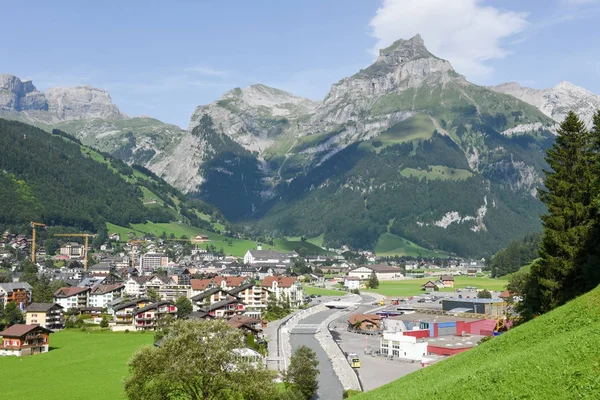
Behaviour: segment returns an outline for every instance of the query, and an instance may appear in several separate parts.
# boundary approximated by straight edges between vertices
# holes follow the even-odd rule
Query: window
[[[399,349],[400,345],[399,347],[399,341],[392,341],[392,348],[395,349]]]

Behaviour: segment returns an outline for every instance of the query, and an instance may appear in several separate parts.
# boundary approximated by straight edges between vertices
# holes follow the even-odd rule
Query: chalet
[[[0,344],[0,356],[26,356],[48,352],[49,348],[49,335],[53,331],[39,325],[16,324],[0,332],[1,341]]]
[[[343,286],[349,290],[359,289],[360,287],[360,278],[355,276],[347,276],[344,278],[344,282]]]
[[[248,282],[228,291],[232,295],[239,297],[246,306],[246,315],[260,316],[261,310],[266,309],[268,300],[269,290],[260,285],[256,285],[252,282]]]
[[[403,277],[402,270],[398,267],[390,266],[386,264],[369,264],[367,265],[361,265],[356,267],[352,269],[348,272],[348,276],[352,276],[357,277],[361,279],[369,279],[372,273],[375,273],[379,280],[386,280]]]
[[[113,316],[116,323],[119,324],[123,324],[132,325],[134,310],[143,308],[153,303],[153,301],[147,298],[141,298],[133,300],[120,302],[119,304],[109,306],[108,309],[109,313]]]
[[[134,310],[134,327],[138,330],[155,330],[159,325],[161,320],[169,316],[175,319],[177,312],[177,308],[172,301],[160,301],[159,302],[153,303],[141,308]]]
[[[275,296],[280,301],[289,301],[292,307],[298,307],[303,304],[304,292],[301,283],[294,277],[288,277],[274,276],[272,277],[266,277],[261,283],[261,287],[267,290]]]
[[[351,314],[348,319],[348,328],[354,331],[371,332],[377,332],[381,330],[381,322],[382,316],[375,314]]]
[[[103,308],[107,307],[108,303],[116,298],[120,298],[124,290],[124,285],[121,283],[110,285],[98,285],[92,289],[89,295],[89,299],[88,304],[92,307],[98,307]]]
[[[26,325],[32,325],[36,324],[48,329],[61,329],[64,325],[64,315],[63,313],[64,309],[61,305],[54,303],[32,303],[25,309],[26,315]]]
[[[202,292],[194,296],[190,299],[194,307],[194,310],[203,309],[208,305],[224,300],[231,296],[228,292],[220,287],[213,287]]]
[[[442,275],[440,278],[445,288],[446,287],[454,287],[454,283],[455,281],[454,276],[450,275]]]
[[[428,292],[437,291],[439,290],[439,286],[432,281],[429,281],[422,285],[421,289],[426,291]]]
[[[75,308],[80,309],[88,306],[88,300],[90,291],[91,293],[91,288],[87,287],[64,287],[57,290],[54,294],[54,301],[60,305],[66,310],[69,310]]]
[[[5,304],[12,302],[16,303],[22,309],[24,308],[31,302],[32,288],[28,283],[24,282],[15,282],[13,283],[0,283],[0,295],[3,295]]]
[[[227,318],[231,317],[235,315],[243,314],[245,310],[244,304],[238,299],[234,297],[231,297],[224,300],[214,303],[207,307],[203,307],[200,311],[204,311],[213,316],[217,318]]]

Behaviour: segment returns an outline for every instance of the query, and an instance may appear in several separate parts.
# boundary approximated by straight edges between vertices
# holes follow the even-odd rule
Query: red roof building
[[[0,333],[1,340],[0,343],[0,356],[24,356],[38,354],[48,352],[49,346],[49,334],[53,332],[46,328],[37,325],[15,324]]]

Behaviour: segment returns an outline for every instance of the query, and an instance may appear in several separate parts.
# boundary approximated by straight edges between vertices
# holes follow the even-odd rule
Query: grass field
[[[432,137],[435,127],[430,117],[424,114],[417,114],[391,127],[379,135],[368,141],[364,141],[359,147],[379,153],[385,147],[397,144],[413,141],[426,140]],[[373,144],[381,141],[381,145],[376,147]]]
[[[410,394],[409,398],[414,400],[427,399],[494,399],[501,400],[524,399],[600,399],[600,335],[598,331],[600,324],[600,286],[592,291],[549,313],[520,326],[475,348],[423,369],[375,390],[356,396],[356,400],[397,400],[400,393]]]
[[[421,286],[430,280],[435,280],[432,278],[423,278],[421,279],[410,279],[394,281],[380,281],[379,288],[374,290],[368,289],[364,290],[375,292],[384,295],[394,297],[411,296],[423,293]],[[442,291],[453,291],[457,288],[464,288],[468,286],[476,287],[479,289],[486,289],[492,291],[503,291],[509,280],[502,278],[493,279],[484,277],[475,277],[455,276],[455,288],[443,288]]]
[[[473,174],[468,170],[452,168],[440,165],[430,165],[431,171],[411,168],[406,168],[401,171],[399,175],[406,177],[414,177],[427,180],[464,180],[470,178]]]
[[[51,352],[43,354],[20,358],[14,357],[0,357],[0,369],[2,376],[0,383],[1,397],[7,399],[12,398],[56,400],[70,399],[74,400],[115,399],[123,398],[123,380],[127,375],[127,362],[135,351],[142,346],[153,344],[153,333],[121,333],[101,332],[89,333],[76,330],[67,330],[50,335]]]
[[[303,286],[304,292],[307,295],[313,295],[311,294],[326,296],[342,296],[346,294],[344,291],[340,290],[334,290],[314,287],[312,286]]]
[[[440,257],[447,256],[447,253],[443,252],[436,252],[422,247],[406,239],[390,233],[385,233],[380,236],[374,252],[379,256],[394,256],[396,255],[401,256],[424,257]]]

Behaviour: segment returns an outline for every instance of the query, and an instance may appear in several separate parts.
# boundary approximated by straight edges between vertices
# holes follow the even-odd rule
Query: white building
[[[60,254],[68,256],[71,259],[79,259],[83,258],[84,254],[84,246],[80,244],[76,243],[69,243],[62,245],[60,248]]]
[[[89,303],[88,304],[89,294],[92,288],[86,287],[64,287],[57,290],[54,295],[54,302],[58,304],[63,307],[65,311],[67,311],[73,308],[79,308],[88,307]]]
[[[380,348],[381,354],[394,356],[402,359],[406,359],[416,361],[421,361],[423,357],[427,355],[427,342],[419,342],[416,337],[410,336],[404,336],[402,332],[384,332],[380,342]]]
[[[396,278],[403,278],[402,269],[397,267],[389,266],[386,264],[369,264],[367,265],[361,265],[356,267],[352,269],[348,272],[348,276],[358,277],[359,279],[364,280],[369,279],[373,271],[379,280],[388,280]]]
[[[121,283],[117,284],[109,285],[99,285],[92,289],[89,295],[88,303],[90,307],[99,307],[104,308],[108,306],[108,303],[112,302],[115,298],[120,298],[122,294],[125,286]]]
[[[352,290],[359,289],[360,287],[360,278],[359,278],[355,276],[346,276],[344,279],[344,285],[342,285],[348,289],[348,290]]]
[[[258,250],[248,250],[244,257],[244,263],[249,265],[264,264],[289,264],[293,258],[299,257],[298,253],[294,251],[287,253],[281,253],[276,251],[268,250],[262,250],[262,246],[258,246]]]
[[[262,288],[268,290],[271,294],[272,292],[279,301],[288,299],[292,307],[298,307],[303,304],[304,298],[304,292],[302,286],[296,277],[291,277],[272,276],[264,278],[261,284]]]
[[[133,276],[124,282],[125,286],[125,293],[130,296],[135,297],[143,297],[147,295],[146,283],[154,277],[152,276]]]
[[[167,256],[163,254],[159,253],[149,253],[144,254],[141,258],[140,262],[141,268],[143,272],[153,272],[157,269],[162,267],[163,268],[168,266],[169,260]]]

